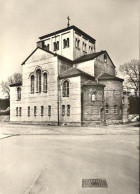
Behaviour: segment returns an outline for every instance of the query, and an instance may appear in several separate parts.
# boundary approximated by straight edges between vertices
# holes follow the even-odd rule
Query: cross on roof
[[[70,25],[69,20],[70,20],[69,16],[67,17],[68,21],[67,27],[71,26]]]

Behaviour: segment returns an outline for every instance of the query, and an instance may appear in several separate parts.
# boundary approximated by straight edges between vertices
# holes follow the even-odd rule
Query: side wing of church
[[[105,51],[96,52],[96,40],[75,26],[71,26],[66,28],[41,37],[37,43],[37,47],[25,60],[22,64],[22,72],[23,78],[21,83],[14,84],[10,85],[10,120],[13,122],[21,122],[42,123],[50,125],[91,125],[95,123],[116,122],[122,122],[127,116],[127,112],[128,106],[124,104],[123,88],[122,87],[123,79],[119,78],[115,76],[115,66],[107,52]]]

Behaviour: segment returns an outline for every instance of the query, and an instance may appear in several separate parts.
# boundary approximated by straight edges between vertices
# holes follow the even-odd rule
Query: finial
[[[67,27],[71,26],[70,25],[69,20],[70,20],[69,16],[67,17],[68,21]]]

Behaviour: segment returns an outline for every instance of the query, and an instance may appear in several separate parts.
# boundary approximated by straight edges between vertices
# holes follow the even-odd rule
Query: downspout
[[[57,55],[58,64],[57,65],[57,70],[58,74],[57,79],[57,111],[58,119],[57,124],[59,127],[59,122],[60,124],[59,119],[59,60]]]

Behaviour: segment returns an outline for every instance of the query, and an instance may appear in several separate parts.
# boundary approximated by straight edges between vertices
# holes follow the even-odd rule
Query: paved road
[[[25,135],[15,136],[0,140],[0,194],[94,194],[138,194],[138,183],[139,151],[138,147],[139,143],[139,139],[137,134],[119,134],[97,135],[55,135]],[[82,179],[87,179],[90,178],[105,178],[108,184],[108,188],[82,188]]]

